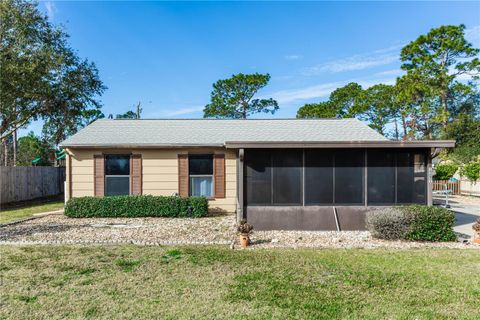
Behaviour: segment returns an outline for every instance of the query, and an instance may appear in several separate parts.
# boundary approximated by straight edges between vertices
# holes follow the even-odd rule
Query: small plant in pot
[[[244,219],[242,219],[239,224],[237,228],[238,233],[239,231],[240,237],[240,242],[241,246],[245,248],[246,247],[250,244],[250,234],[254,227],[250,224]]]
[[[480,244],[480,219],[477,219],[476,223],[473,224],[472,228],[474,231],[473,243],[478,244]]]

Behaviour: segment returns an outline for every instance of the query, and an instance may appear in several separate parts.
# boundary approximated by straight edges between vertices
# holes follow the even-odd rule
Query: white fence
[[[480,196],[480,181],[477,181],[475,184],[471,182],[468,180],[461,180],[460,183],[460,191],[462,195],[469,195]]]
[[[65,172],[65,167],[0,167],[0,204],[10,203],[63,194],[64,190]]]

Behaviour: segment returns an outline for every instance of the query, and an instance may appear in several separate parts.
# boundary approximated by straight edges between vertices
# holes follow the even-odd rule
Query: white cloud
[[[303,56],[301,55],[296,54],[292,54],[290,55],[285,55],[284,58],[286,60],[299,60],[303,59]]]
[[[194,113],[203,111],[204,107],[205,106],[195,106],[193,107],[183,108],[171,111],[165,114],[168,116],[176,116]]]
[[[264,95],[274,98],[281,105],[303,100],[324,98],[329,96],[334,90],[351,82],[356,82],[364,88],[367,88],[376,84],[394,84],[397,77],[376,77],[378,78],[362,79],[353,79],[322,84],[296,89],[283,90]]]
[[[44,3],[47,14],[50,19],[53,19],[55,15],[56,12],[58,11],[56,6],[54,2],[52,1],[47,1]]]
[[[382,55],[369,56],[361,55],[357,55],[343,59],[335,60],[308,68],[306,68],[303,72],[304,75],[316,75],[327,72],[332,73],[337,73],[341,72],[362,70],[378,66],[385,65],[389,64],[398,60],[398,54],[384,54]]]
[[[397,45],[386,48],[377,50],[364,54],[359,54],[340,59],[332,60],[312,67],[306,68],[303,70],[302,74],[307,76],[316,75],[327,72],[330,73],[337,73],[341,72],[362,70],[383,65],[387,65],[399,60],[399,51],[402,45]]]
[[[403,74],[404,72],[400,69],[390,69],[392,70],[387,70],[379,72],[374,74],[374,76],[399,76]]]

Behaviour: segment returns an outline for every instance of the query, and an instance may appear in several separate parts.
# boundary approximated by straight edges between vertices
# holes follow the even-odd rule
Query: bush
[[[409,226],[409,222],[405,214],[401,209],[397,208],[384,208],[380,209],[374,210],[367,213],[367,229],[371,232],[373,237],[381,239],[392,240],[397,240],[404,239],[408,231]]]
[[[70,199],[65,208],[65,215],[73,218],[96,217],[200,217],[205,216],[208,212],[208,200],[204,197],[194,197],[184,198],[173,196],[161,196],[140,195],[136,196],[120,196],[98,197],[83,197]]]
[[[466,164],[462,169],[462,175],[466,176],[472,183],[476,183],[477,181],[480,177],[480,162],[473,162]]]
[[[458,165],[452,163],[448,163],[446,164],[439,164],[435,166],[435,178],[438,180],[448,180],[452,178],[455,173],[458,169]]]
[[[367,227],[374,237],[382,239],[393,240],[430,241],[434,242],[441,241],[456,241],[456,236],[453,231],[453,226],[455,218],[454,213],[446,209],[430,206],[413,205],[404,207],[377,209],[367,213]]]
[[[430,206],[413,205],[402,208],[411,222],[409,230],[406,236],[406,240],[419,241],[456,241],[456,236],[453,231],[453,227],[455,219],[454,213],[448,209]]]

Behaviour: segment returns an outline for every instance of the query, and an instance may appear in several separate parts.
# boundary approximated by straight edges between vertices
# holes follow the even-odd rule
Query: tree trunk
[[[4,139],[4,166],[8,166],[8,139]]]
[[[403,136],[405,140],[407,136],[407,131],[408,131],[407,127],[406,118],[403,114],[401,117],[401,118],[403,130]]]
[[[13,133],[13,166],[16,166],[17,158],[17,128],[15,128],[15,131]]]
[[[384,135],[384,131],[383,118],[380,114],[378,117],[378,126],[379,130],[378,130],[381,135]]]
[[[424,130],[424,136],[427,136],[429,140],[431,140],[433,139],[432,130],[428,120],[428,118],[425,114],[423,117],[424,125],[425,129]]]
[[[395,117],[394,123],[395,125],[395,139],[398,140],[399,140],[399,135],[398,126],[398,122],[397,124],[398,119]]]
[[[442,120],[443,129],[445,130],[447,125],[448,125],[448,113],[447,96],[447,92],[442,92],[441,95],[441,101],[442,109],[444,113],[444,117]]]

